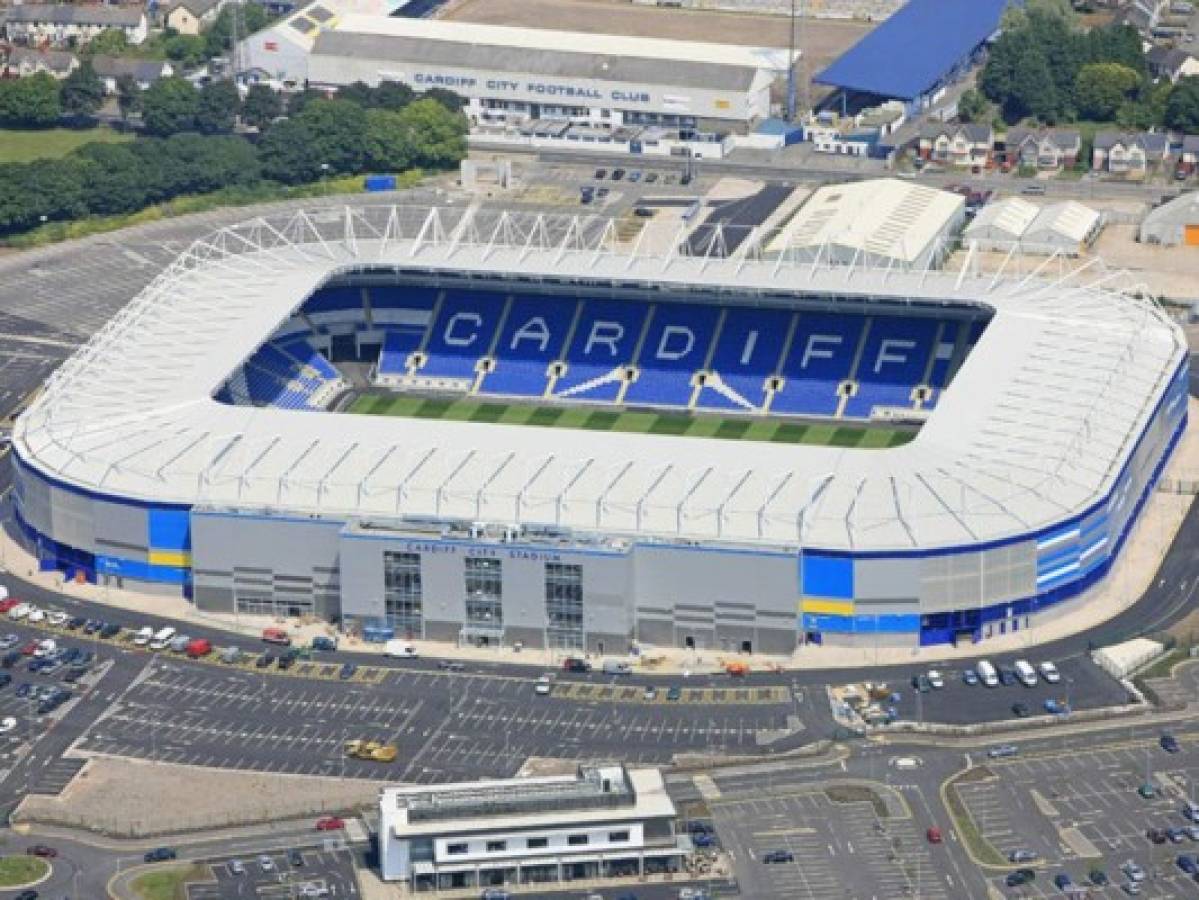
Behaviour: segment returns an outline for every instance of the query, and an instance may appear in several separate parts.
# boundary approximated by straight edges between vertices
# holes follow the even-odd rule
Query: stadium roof
[[[998,29],[1008,0],[910,0],[906,4],[866,35],[814,78],[817,83],[890,98],[912,100],[929,91]]]
[[[198,241],[60,368],[14,427],[13,444],[22,462],[69,485],[111,496],[384,522],[430,518],[548,525],[628,540],[708,540],[740,545],[889,551],[978,544],[1051,526],[1107,496],[1187,354],[1181,331],[1147,296],[1121,293],[1123,273],[1108,271],[1096,260],[1072,270],[1055,257],[1019,275],[906,271],[764,258],[761,240],[744,242],[733,256],[719,259],[680,255],[681,235],[668,257],[620,244],[614,222],[593,217],[515,215],[491,209],[364,207],[249,221]],[[880,302],[983,305],[995,311],[992,321],[914,441],[887,450],[792,445],[232,406],[211,397],[229,375],[324,282],[364,268],[505,278],[662,286],[662,292],[716,291],[786,305],[801,293],[850,304],[856,312]]]
[[[914,184],[896,179],[873,179],[823,186],[810,196],[768,248],[771,253],[782,252],[784,248],[800,250],[828,244],[905,263],[917,261],[964,208],[965,198],[959,194]]]

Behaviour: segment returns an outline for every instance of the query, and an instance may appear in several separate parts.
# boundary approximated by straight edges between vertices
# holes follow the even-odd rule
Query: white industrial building
[[[1104,223],[1099,211],[1073,201],[1059,202],[1040,207],[1021,198],[1010,197],[984,207],[965,230],[964,238],[967,243],[974,242],[979,250],[1005,252],[1017,249],[1025,253],[1079,256],[1095,240]]]
[[[1183,245],[1192,247],[1199,246],[1199,192],[1192,192],[1180,196],[1150,211],[1142,221],[1139,231],[1139,240],[1143,243],[1149,243],[1167,246]]]
[[[576,774],[387,788],[380,795],[379,848],[381,873],[385,881],[406,881],[416,892],[622,877],[678,871],[691,846],[689,838],[675,834],[676,811],[658,770],[607,765],[581,767]]]
[[[897,179],[877,179],[825,186],[813,193],[786,226],[766,247],[767,256],[784,256],[797,261],[812,260],[905,268],[935,267],[949,252],[952,238],[960,229],[965,219],[965,198],[958,194],[913,184]]]
[[[681,142],[719,144],[724,134],[743,132],[770,114],[771,87],[787,72],[788,50],[406,18],[343,11],[330,2],[315,3],[243,43],[243,60],[253,75],[285,85],[336,88],[360,81],[372,85],[394,80],[422,92],[436,87],[451,90],[467,99],[466,112],[475,131],[489,140],[668,154]],[[722,155],[722,147],[698,148],[704,156]]]

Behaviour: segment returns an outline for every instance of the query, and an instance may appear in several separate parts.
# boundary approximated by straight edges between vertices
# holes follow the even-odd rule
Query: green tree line
[[[140,107],[147,133],[127,144],[88,144],[62,159],[0,165],[0,233],[11,234],[31,229],[42,222],[130,212],[183,195],[269,181],[293,185],[341,175],[420,168],[436,169],[456,165],[466,153],[467,120],[439,98],[387,89],[348,92],[351,99],[312,94],[297,95],[285,119],[283,98],[263,85],[251,87],[243,100],[231,82],[212,82],[198,90],[181,78],[161,79],[129,105]],[[262,129],[256,142],[231,132],[238,117]],[[387,106],[371,105],[386,100]]]

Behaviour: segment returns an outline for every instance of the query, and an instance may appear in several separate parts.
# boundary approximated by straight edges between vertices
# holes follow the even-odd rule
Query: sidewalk
[[[1190,495],[1155,491],[1149,498],[1110,575],[1083,595],[1058,605],[1020,632],[988,637],[986,650],[997,655],[1025,650],[1090,629],[1126,610],[1149,588],[1194,498]],[[63,582],[62,574],[38,572],[36,560],[0,528],[0,567],[37,585],[72,597],[104,604],[126,611],[175,619],[185,631],[187,622],[256,638],[268,626],[285,627],[296,643],[308,643],[313,636],[337,634],[335,627],[321,621],[201,612],[180,596],[161,596],[95,585]],[[742,655],[711,649],[692,650],[644,645],[634,663],[639,672],[694,674],[720,672],[726,662],[738,660],[757,670],[856,668],[877,665],[929,663],[976,656],[979,647],[967,644],[957,647],[940,645],[926,648],[906,646],[849,647],[804,645],[789,656]],[[414,639],[411,643],[421,655],[466,661],[499,662],[557,669],[567,652],[515,647],[482,648]],[[1199,428],[1191,428],[1184,434],[1162,479],[1195,480],[1199,477]],[[339,634],[340,650],[382,655],[384,647]],[[1199,399],[1189,400],[1191,419],[1199,419]]]

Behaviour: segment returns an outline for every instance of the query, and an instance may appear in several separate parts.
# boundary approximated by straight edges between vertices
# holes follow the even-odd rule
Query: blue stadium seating
[[[407,370],[407,360],[410,354],[419,348],[425,329],[394,327],[386,330],[377,368],[378,375],[404,375]]]
[[[567,372],[555,384],[555,396],[611,402],[617,398],[622,382],[619,378],[604,380],[624,366],[630,364],[648,312],[648,306],[642,302],[622,300],[590,300],[586,304],[578,320],[565,360],[568,366]]]
[[[857,393],[845,404],[844,415],[848,417],[868,418],[874,405],[912,407],[911,391],[922,382],[935,343],[938,321],[930,318],[911,318],[895,316],[872,317],[870,331],[855,376],[859,386]]]
[[[704,366],[714,338],[720,311],[715,305],[677,304],[657,304],[646,340],[636,361],[640,374],[637,380],[630,385],[625,395],[626,403],[687,407],[693,394],[692,376]]]
[[[518,297],[510,308],[495,351],[496,366],[481,383],[480,394],[538,397],[546,390],[548,365],[559,358],[577,307],[576,301],[566,298],[540,297]]]
[[[843,315],[819,312],[801,312],[781,374],[785,380],[782,390],[776,393],[771,406],[771,411],[791,414],[828,416],[836,413],[839,401],[836,391],[839,384],[848,378],[866,319],[858,315]]]
[[[357,287],[335,287],[320,289],[306,301],[302,310],[312,321],[320,321],[333,318],[340,319],[348,318],[346,313],[356,313],[361,317],[364,311],[361,289]]]
[[[401,286],[374,286],[369,289],[369,297],[372,310],[376,312],[391,309],[418,309],[431,310],[436,302],[437,290],[433,288]]]
[[[248,359],[243,368],[249,400],[256,405],[269,405],[290,409],[310,409],[319,408],[311,401],[320,389],[341,377],[336,369],[306,340],[291,338],[282,347],[270,342],[263,345]]]
[[[434,323],[425,350],[427,359],[419,374],[426,376],[473,379],[477,361],[489,352],[504,305],[504,297],[496,293],[462,292],[447,293]]]
[[[794,314],[788,311],[747,308],[731,308],[720,331],[710,369],[718,376],[731,397],[709,386],[704,386],[697,403],[698,408],[717,410],[736,410],[759,409],[765,401],[765,382],[777,369],[788,331]]]
[[[929,386],[935,389],[946,386],[960,325],[957,321],[947,321],[943,323],[943,328],[937,345],[934,349],[934,360],[929,379]]]

